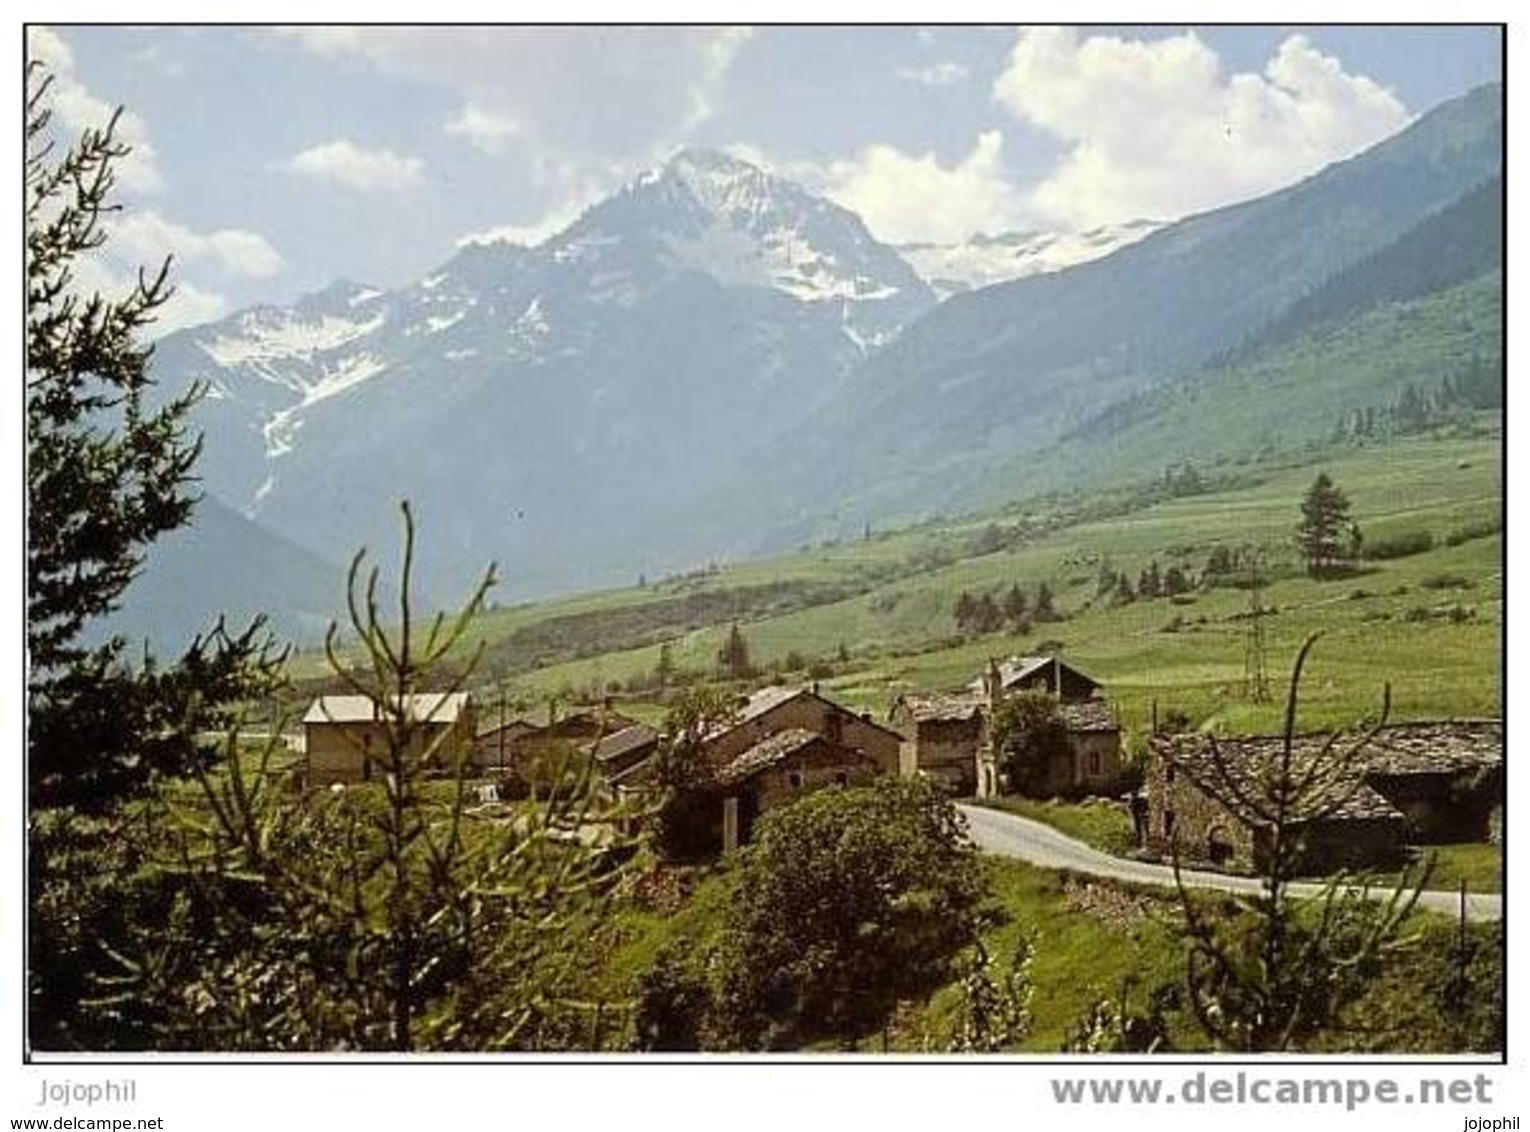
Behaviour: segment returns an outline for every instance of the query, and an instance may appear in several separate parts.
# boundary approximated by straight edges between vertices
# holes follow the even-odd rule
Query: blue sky
[[[877,235],[890,241],[956,241],[974,232],[1022,228],[1076,229],[1141,217],[1170,219],[1271,190],[1372,144],[1438,103],[1500,76],[1500,32],[1476,27],[1093,27],[1079,28],[328,28],[68,27],[34,30],[31,47],[58,70],[58,122],[75,129],[120,103],[130,108],[125,131],[140,150],[122,176],[123,213],[109,253],[89,281],[110,286],[134,265],[174,251],[181,292],[172,322],[197,322],[258,301],[282,302],[341,277],[387,286],[409,282],[447,259],[461,239],[489,235],[533,241],[555,230],[585,206],[683,145],[711,145],[757,160],[861,212]]]

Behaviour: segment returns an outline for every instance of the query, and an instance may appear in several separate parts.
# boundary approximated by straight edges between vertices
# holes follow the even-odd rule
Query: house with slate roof
[[[1503,731],[1497,721],[1437,721],[1391,725],[1380,729],[1352,760],[1343,757],[1344,739],[1334,744],[1328,734],[1300,735],[1293,740],[1292,775],[1311,776],[1314,784],[1291,821],[1300,835],[1305,869],[1318,874],[1341,868],[1389,867],[1402,857],[1407,844],[1441,839],[1486,839],[1494,813],[1501,815],[1503,800]],[[1284,746],[1281,736],[1211,737],[1200,733],[1153,736],[1145,778],[1147,801],[1146,848],[1162,855],[1238,869],[1258,869],[1266,864],[1271,826],[1266,813],[1270,781]]]
[[[990,741],[988,726],[994,707],[1007,695],[1035,690],[1053,696],[1068,735],[1069,751],[1054,757],[1041,780],[1048,795],[1110,791],[1121,774],[1121,729],[1099,683],[1057,655],[990,660],[989,669],[960,693],[906,694],[896,699],[889,718],[904,738],[899,760],[901,774],[926,774],[947,784],[955,794],[989,797],[1006,789]]]

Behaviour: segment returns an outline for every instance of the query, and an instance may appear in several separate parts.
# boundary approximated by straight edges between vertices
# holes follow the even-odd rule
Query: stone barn
[[[1365,777],[1368,784],[1403,813],[1409,822],[1411,839],[1418,842],[1488,841],[1495,811],[1501,812],[1505,797],[1503,724],[1499,719],[1398,724],[1381,729],[1367,753]]]
[[[397,710],[385,710],[379,702],[362,695],[329,695],[316,699],[305,714],[305,771],[310,785],[369,781],[385,773],[390,744],[390,727],[396,728]],[[417,761],[428,757],[434,769],[444,774],[472,758],[476,719],[471,699],[466,693],[420,693],[406,698],[402,713],[411,723],[408,757]]]
[[[1197,734],[1156,735],[1152,737],[1144,785],[1147,796],[1146,848],[1166,858],[1175,856],[1189,864],[1208,864],[1236,871],[1259,871],[1267,865],[1272,826],[1260,812],[1268,809],[1269,781],[1284,746],[1281,737],[1213,737]],[[1304,809],[1294,814],[1290,826],[1300,837],[1304,872],[1319,874],[1342,868],[1388,867],[1403,860],[1409,824],[1400,810],[1364,781],[1363,766],[1322,773],[1323,786],[1310,794]],[[1326,734],[1298,737],[1291,762],[1293,775],[1305,775],[1325,753]]]
[[[1327,797],[1345,798],[1337,812],[1299,822],[1310,872],[1327,872],[1339,867],[1388,867],[1405,855],[1404,844],[1446,840],[1489,840],[1494,813],[1501,814],[1503,803],[1503,733],[1501,721],[1434,721],[1389,725],[1378,730],[1342,775],[1332,775]],[[1218,738],[1215,742],[1203,735],[1163,735],[1152,738],[1145,783],[1148,800],[1146,847],[1167,857],[1176,847],[1184,859],[1248,869],[1262,867],[1268,831],[1249,818],[1237,802],[1238,791],[1254,791],[1281,751],[1283,740],[1279,736]],[[1327,756],[1328,734],[1297,736],[1293,758],[1298,771]]]

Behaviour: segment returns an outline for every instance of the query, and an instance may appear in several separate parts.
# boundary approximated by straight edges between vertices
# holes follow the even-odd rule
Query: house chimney
[[[999,665],[995,658],[989,657],[987,672],[984,679],[985,690],[990,708],[996,705],[1002,693],[1002,678]]]
[[[811,685],[811,693],[816,696],[819,695],[819,682],[815,680]]]

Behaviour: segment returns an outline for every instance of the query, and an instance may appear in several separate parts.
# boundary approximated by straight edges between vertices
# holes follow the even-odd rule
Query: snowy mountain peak
[[[787,186],[778,183],[763,169],[723,153],[709,150],[685,149],[675,154],[665,166],[661,180],[682,187],[694,201],[707,211],[716,215],[752,218],[772,208]]]

